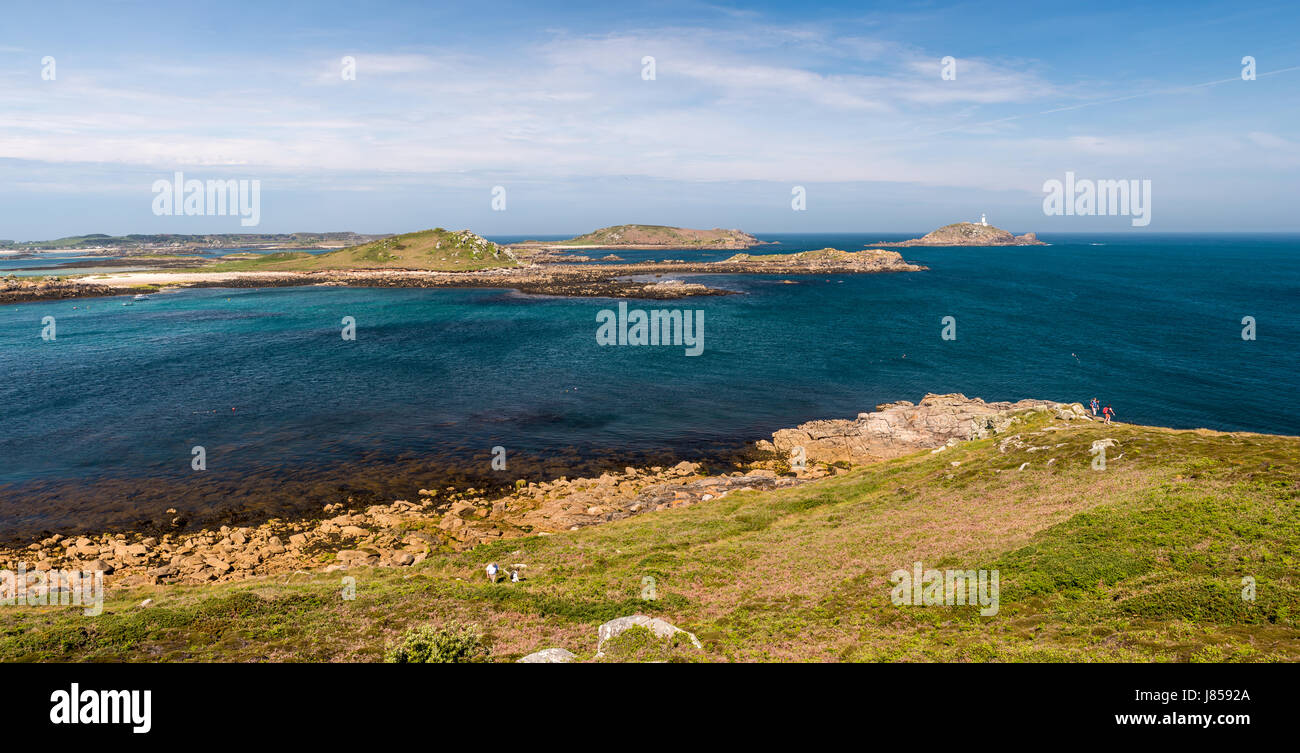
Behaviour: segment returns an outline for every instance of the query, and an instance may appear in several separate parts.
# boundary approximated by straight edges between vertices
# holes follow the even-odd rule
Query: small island
[[[753,236],[737,229],[719,229],[706,230],[654,225],[628,224],[602,228],[570,239],[554,242],[527,241],[516,246],[539,246],[547,248],[658,249],[665,248],[682,249],[725,250],[749,248],[764,243]]]
[[[958,246],[1003,246],[1048,245],[1037,239],[1036,234],[1031,232],[1017,237],[1008,231],[992,226],[981,220],[981,222],[962,222],[950,224],[937,229],[920,238],[899,242],[882,242],[870,244],[870,247]]]

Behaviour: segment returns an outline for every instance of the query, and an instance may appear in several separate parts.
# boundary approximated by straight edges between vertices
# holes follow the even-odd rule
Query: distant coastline
[[[187,287],[281,287],[300,286],[508,288],[527,293],[574,297],[620,297],[659,300],[705,295],[731,295],[733,291],[672,279],[647,281],[638,277],[689,274],[866,274],[926,270],[924,266],[906,262],[898,252],[881,250],[850,252],[831,248],[780,255],[737,254],[725,260],[704,262],[652,261],[637,263],[592,264],[551,254],[549,246],[497,245],[467,230],[454,232],[436,228],[382,239],[326,253],[286,252],[270,254],[230,254],[217,258],[153,254],[108,262],[104,265],[149,266],[150,270],[63,277],[0,277],[0,303],[138,294]],[[694,249],[748,247],[760,241],[739,231],[690,231],[701,244]],[[681,228],[653,229],[677,240]]]

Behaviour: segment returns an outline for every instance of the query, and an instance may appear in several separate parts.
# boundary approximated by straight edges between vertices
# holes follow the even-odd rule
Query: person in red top
[[[1110,424],[1114,415],[1113,409],[1108,403],[1102,411],[1103,416],[1105,424]]]

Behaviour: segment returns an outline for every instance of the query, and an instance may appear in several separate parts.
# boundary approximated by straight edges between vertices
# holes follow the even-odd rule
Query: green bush
[[[488,660],[489,651],[478,626],[452,622],[444,626],[423,625],[406,631],[397,642],[389,644],[384,657],[385,663],[474,663]]]

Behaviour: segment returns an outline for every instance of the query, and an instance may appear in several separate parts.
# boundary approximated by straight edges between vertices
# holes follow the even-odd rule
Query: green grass
[[[455,232],[437,228],[382,239],[361,245],[318,254],[303,252],[284,252],[218,261],[201,269],[213,272],[246,271],[287,272],[365,269],[400,269],[454,271],[468,271],[518,266],[518,262],[506,250],[467,231]]]
[[[738,492],[710,502],[566,533],[492,543],[468,552],[437,554],[414,568],[362,570],[210,586],[141,588],[112,594],[101,617],[89,618],[67,608],[0,607],[0,660],[380,661],[386,644],[411,627],[455,621],[480,626],[497,662],[556,645],[591,659],[600,622],[637,612],[661,617],[699,636],[705,651],[668,656],[633,633],[619,649],[625,658],[721,661],[1292,661],[1300,659],[1300,585],[1295,572],[1300,553],[1300,439],[1100,425],[1030,436],[1049,422],[1037,416],[1013,430],[1041,451],[998,451],[999,436],[936,453],[925,452],[781,492]],[[1001,587],[999,613],[985,618],[974,607],[894,606],[888,574],[919,560],[928,568],[998,569]],[[481,572],[485,562],[527,563],[521,583],[488,583]],[[1090,442],[1107,436],[1120,441],[1103,472],[1091,469]],[[356,600],[343,600],[342,576],[356,577]],[[658,599],[641,600],[642,578],[654,578]],[[1255,579],[1256,600],[1242,600],[1243,577]],[[145,597],[156,600],[147,610],[135,606]]]

